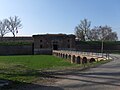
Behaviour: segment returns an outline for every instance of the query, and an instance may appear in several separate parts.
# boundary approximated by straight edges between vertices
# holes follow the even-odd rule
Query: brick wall
[[[29,55],[33,54],[33,50],[32,45],[24,45],[20,46],[18,45],[16,46],[0,46],[0,55]]]

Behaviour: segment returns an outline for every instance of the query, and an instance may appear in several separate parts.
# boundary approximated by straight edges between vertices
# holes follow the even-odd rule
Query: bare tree
[[[82,30],[79,30],[77,26],[75,29],[75,34],[78,40],[83,41],[85,41],[85,36]]]
[[[117,33],[116,32],[112,32],[112,28],[106,25],[107,26],[100,26],[93,28],[90,32],[90,38],[94,41],[101,41],[101,51],[103,57],[104,44],[104,41],[114,41],[118,40]]]
[[[80,40],[85,41],[90,39],[89,36],[89,34],[91,22],[86,19],[82,20],[81,20],[79,25],[75,27],[75,33],[76,37]]]
[[[0,21],[0,36],[3,37],[4,37],[5,34],[9,33],[9,31],[7,27],[7,22],[6,21],[7,19],[2,20],[4,21]]]
[[[106,25],[107,26],[102,26],[94,27],[90,32],[90,36],[89,37],[94,41],[103,41],[101,40],[106,41],[114,41],[118,40],[117,33],[116,32],[112,32],[112,28]]]
[[[98,33],[99,35],[98,30],[96,26],[95,28],[90,30],[89,33],[89,37],[91,40],[92,41],[98,41],[99,39],[98,35],[99,37]]]
[[[106,40],[111,41],[117,41],[118,39],[117,33],[115,32],[111,32],[106,38]]]
[[[9,19],[7,21],[8,25],[7,23],[7,26],[9,30],[13,35],[14,38],[15,36],[18,32],[18,28],[19,30],[22,26],[20,18],[17,16],[13,16],[15,17],[9,17]]]

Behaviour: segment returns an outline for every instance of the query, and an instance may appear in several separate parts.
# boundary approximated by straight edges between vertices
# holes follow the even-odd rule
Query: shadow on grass
[[[9,82],[9,85],[2,86],[1,85],[0,90],[64,90],[62,88],[55,86],[48,86],[35,84],[29,83],[27,83],[15,81],[5,80],[4,78],[4,81]],[[3,79],[0,79],[1,80],[3,81]]]
[[[31,78],[33,76],[36,78],[44,78],[59,79],[66,79],[80,81],[86,82],[90,82],[94,84],[104,84],[109,85],[120,86],[117,84],[111,83],[99,82],[87,80],[81,79],[76,79],[67,77],[63,77],[69,75],[73,75],[81,77],[97,78],[104,79],[110,79],[118,82],[118,80],[114,78],[101,77],[101,75],[107,76],[111,75],[118,76],[120,73],[101,73],[103,72],[99,73],[83,73],[79,72],[82,70],[89,69],[89,67],[87,67],[85,69],[85,67],[81,69],[82,68],[70,70],[65,70],[49,71],[43,71],[28,69],[27,67],[24,71],[23,67],[24,69],[25,67],[24,67],[19,66],[15,67],[11,69],[10,70],[10,71],[7,70],[8,68],[1,71],[0,74],[1,74],[6,77],[3,78],[6,79],[6,78],[13,81],[8,81],[10,82],[10,85],[6,86],[1,88],[0,90],[6,90],[4,89],[9,90],[63,90],[62,88],[53,86],[47,86],[30,83],[23,83],[25,82],[18,80],[22,78],[23,78],[24,81],[24,78],[23,77],[27,78]],[[14,72],[10,72],[15,70],[13,69],[16,68],[17,68],[18,71]],[[12,78],[17,78],[17,80],[15,80],[14,79],[14,82]],[[89,76],[92,75],[94,76]],[[20,71],[21,69],[21,73]],[[10,78],[12,79],[9,79]]]
[[[43,79],[43,83],[44,82],[44,78],[45,79],[52,78],[50,79],[54,78],[54,77],[41,71],[31,69],[22,67],[22,69],[20,65],[18,68],[18,66],[15,68],[5,68],[0,70],[0,90],[63,90],[63,89],[58,87],[52,86],[46,86],[46,85],[45,83],[47,82],[46,80],[45,82],[44,84],[42,83],[41,83]],[[9,85],[6,85],[1,87],[2,81],[9,82]],[[35,80],[33,79],[37,80],[35,79],[41,80],[41,82],[37,84],[33,84],[35,83],[31,82]],[[28,83],[25,83],[26,82]]]

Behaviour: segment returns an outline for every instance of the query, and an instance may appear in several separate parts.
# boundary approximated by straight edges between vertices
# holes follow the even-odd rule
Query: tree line
[[[6,19],[0,20],[0,36],[3,37],[8,33],[12,33],[13,37],[15,37],[18,32],[18,29],[22,28],[21,19],[17,16],[13,16],[15,17],[4,18]]]
[[[75,32],[76,38],[80,41],[117,41],[118,39],[117,33],[112,31],[112,28],[111,27],[107,25],[103,26],[95,26],[95,27],[91,29],[90,26],[91,26],[91,22],[86,19],[83,20],[81,20],[79,25],[78,23],[78,26],[75,27]]]

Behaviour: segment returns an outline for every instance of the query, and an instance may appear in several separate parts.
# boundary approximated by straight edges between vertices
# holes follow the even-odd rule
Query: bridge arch
[[[60,54],[56,53],[56,57],[57,56]]]
[[[60,57],[60,53],[58,53],[59,58]]]
[[[71,55],[68,55],[68,59],[71,60]]]
[[[68,58],[68,54],[66,54],[65,57],[66,60]]]
[[[62,58],[65,58],[65,54],[62,54]]]
[[[73,55],[71,61],[71,63],[75,63],[75,57],[76,59],[75,55]]]
[[[95,62],[95,60],[96,59],[92,58],[88,61],[91,63]]]
[[[78,56],[76,58],[76,63],[79,64],[81,63],[81,58],[82,57]]]
[[[61,59],[62,57],[62,52],[60,55]]]
[[[87,63],[87,58],[85,57],[84,56],[82,60],[82,64],[83,64]]]

